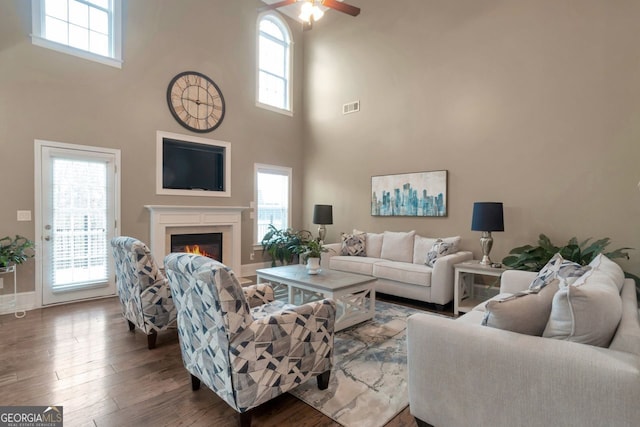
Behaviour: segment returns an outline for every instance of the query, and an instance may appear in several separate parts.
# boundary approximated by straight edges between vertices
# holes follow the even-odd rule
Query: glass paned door
[[[110,243],[110,239],[115,236],[117,196],[116,185],[116,157],[113,153],[87,150],[43,146],[42,151],[42,210],[41,214],[42,232],[42,295],[43,305],[66,302],[116,294]]]

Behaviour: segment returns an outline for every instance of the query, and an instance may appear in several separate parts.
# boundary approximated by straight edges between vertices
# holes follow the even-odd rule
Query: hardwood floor
[[[0,406],[27,405],[63,405],[65,426],[210,426],[223,427],[236,425],[236,412],[205,386],[195,392],[191,390],[190,376],[183,367],[176,331],[159,333],[156,349],[148,351],[146,336],[140,332],[129,333],[127,323],[122,316],[117,298],[109,298],[29,311],[23,319],[17,319],[12,314],[0,316]],[[257,408],[253,416],[253,426],[340,426],[329,418],[287,393]],[[394,427],[415,426],[415,421],[407,408],[386,425]]]

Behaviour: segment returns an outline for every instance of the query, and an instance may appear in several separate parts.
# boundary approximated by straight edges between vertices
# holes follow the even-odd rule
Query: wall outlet
[[[251,252],[250,255],[250,260],[253,261],[254,261],[255,257],[255,253],[253,252]]]
[[[18,210],[17,213],[17,221],[31,221],[32,219],[30,210]]]
[[[4,287],[3,280],[5,279],[1,278],[0,279],[0,289],[3,289]]]

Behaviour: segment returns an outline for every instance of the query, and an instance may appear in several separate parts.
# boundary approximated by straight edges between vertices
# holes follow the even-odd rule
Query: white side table
[[[16,318],[22,318],[26,315],[26,311],[17,311],[17,276],[16,269],[17,271],[16,265],[11,265],[7,267],[0,267],[0,274],[6,274],[13,273],[14,291],[13,305],[14,309],[14,314]]]
[[[465,313],[471,310],[471,309],[485,300],[484,298],[476,298],[474,295],[475,275],[493,276],[499,278],[506,269],[505,267],[497,268],[483,265],[479,263],[479,260],[473,260],[454,265],[455,272],[454,289],[454,314],[456,317],[460,313]]]

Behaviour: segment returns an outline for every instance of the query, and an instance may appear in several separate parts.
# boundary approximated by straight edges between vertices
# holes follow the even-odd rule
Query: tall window
[[[256,204],[254,229],[256,238],[256,243],[260,243],[267,232],[270,224],[279,229],[284,229],[290,227],[291,194],[292,168],[273,166],[261,164],[255,164],[255,198]]]
[[[32,43],[37,45],[120,68],[122,63],[121,52],[121,0],[32,0]]]
[[[259,28],[258,35],[258,65],[257,88],[257,101],[258,105],[278,111],[291,114],[291,38],[289,29],[282,19],[273,14],[265,14],[260,17],[258,23]]]

